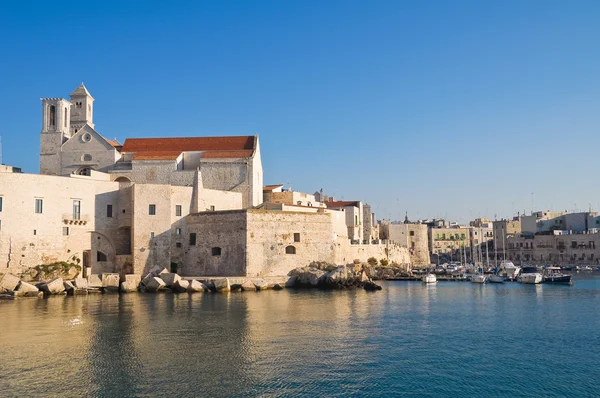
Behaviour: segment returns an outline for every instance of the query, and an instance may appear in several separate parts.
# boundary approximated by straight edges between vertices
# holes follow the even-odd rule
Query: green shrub
[[[367,261],[369,265],[374,266],[376,266],[378,264],[378,260],[374,257],[370,257]]]
[[[383,266],[387,266],[389,263],[387,259],[384,258],[380,260],[380,264]]]

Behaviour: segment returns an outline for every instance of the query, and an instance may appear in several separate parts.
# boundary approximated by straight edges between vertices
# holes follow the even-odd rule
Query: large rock
[[[172,285],[171,289],[172,287],[173,292],[177,293],[181,293],[186,292],[189,286],[189,282],[187,280],[179,279]]]
[[[285,287],[294,287],[296,285],[297,277],[295,276],[291,276],[285,283]]]
[[[10,292],[11,291],[15,291],[17,287],[19,284],[20,280],[17,276],[10,274],[7,273],[0,277],[0,293]]]
[[[138,284],[133,281],[129,280],[130,281],[125,280],[125,281],[121,283],[120,287],[120,291],[126,293],[132,292],[136,292],[137,290]]]
[[[41,285],[41,289],[44,293],[49,294],[60,294],[64,292],[64,282],[62,278],[57,278],[52,280]]]
[[[301,268],[297,268],[291,271],[290,275],[296,277],[296,285],[316,287],[323,281],[326,274],[326,272],[316,268],[308,267]]]
[[[213,282],[214,287],[217,292],[227,292],[231,291],[231,289],[230,282],[228,278],[217,278],[219,279],[214,279]]]
[[[189,283],[188,288],[188,292],[204,292],[209,291],[208,287],[204,284],[196,280],[190,280]]]
[[[368,291],[373,291],[382,290],[382,287],[371,281],[368,281],[363,283],[363,288]]]
[[[249,280],[246,280],[241,286],[242,291],[255,291],[257,290],[255,285],[253,281]]]
[[[166,285],[162,279],[157,277],[152,277],[152,279],[147,280],[145,284],[145,290],[148,292],[156,292],[164,288]]]
[[[151,281],[155,277],[153,273],[149,273],[141,280],[141,284],[144,286]]]
[[[257,291],[266,290],[270,287],[269,286],[267,282],[263,279],[259,279],[261,278],[257,279],[254,279],[253,282],[255,287]]]
[[[167,287],[172,288],[181,278],[178,274],[174,273],[162,273],[158,275],[165,283]]]
[[[126,282],[130,282],[136,285],[137,287],[141,282],[141,275],[139,274],[126,274],[125,276],[125,280]]]
[[[73,285],[77,288],[83,289],[87,289],[88,287],[88,280],[84,278],[80,277],[78,277],[73,281]]]
[[[94,288],[98,289],[103,287],[102,281],[99,276],[95,274],[92,274],[88,276],[88,288]]]
[[[102,283],[102,287],[107,288],[114,288],[118,289],[119,287],[120,277],[118,273],[102,273],[101,276]]]
[[[41,293],[37,287],[29,283],[25,282],[21,282],[18,287],[17,289],[19,296],[26,297],[38,297]]]

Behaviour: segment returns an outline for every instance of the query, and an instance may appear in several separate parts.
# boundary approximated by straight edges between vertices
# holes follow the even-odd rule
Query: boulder
[[[207,286],[204,284],[196,280],[190,280],[189,283],[188,288],[188,292],[205,292],[209,290]]]
[[[19,284],[20,280],[17,276],[10,274],[7,273],[2,276],[0,276],[0,293],[10,292],[11,291],[15,291],[17,287]]]
[[[139,274],[126,274],[125,277],[125,281],[128,282],[134,283],[137,287],[141,282],[141,275]]]
[[[21,282],[18,287],[17,290],[18,291],[20,296],[29,297],[38,297],[40,293],[41,293],[37,287],[29,283],[25,282]]]
[[[101,276],[102,283],[102,287],[107,288],[119,288],[120,277],[118,273],[102,273]]]
[[[164,288],[166,285],[162,279],[157,277],[152,277],[152,279],[147,280],[145,284],[145,290],[148,292],[156,292]]]
[[[363,283],[363,288],[368,291],[373,291],[382,290],[382,287],[371,281],[368,281]]]
[[[189,286],[189,282],[187,280],[179,279],[172,285],[171,289],[172,287],[173,292],[177,293],[181,293],[186,292]]]
[[[291,276],[285,283],[285,287],[294,287],[296,284],[297,277],[295,276]]]
[[[84,278],[80,277],[78,277],[73,281],[73,285],[77,288],[82,289],[87,289],[88,287],[88,280]]]
[[[63,284],[63,286],[68,295],[73,295],[75,288],[75,287],[71,281],[64,281]]]
[[[130,281],[126,280],[120,284],[120,291],[126,293],[132,292],[136,292],[137,290],[138,284],[134,281],[128,280]]]
[[[95,274],[92,274],[88,276],[88,288],[96,288],[98,289],[103,287],[102,281],[99,276]]]
[[[168,273],[162,273],[158,275],[157,276],[161,278],[165,283],[167,287],[171,288],[174,286],[177,281],[181,280],[181,278],[178,274],[174,273],[170,273],[166,272]]]
[[[255,279],[254,278],[253,283],[257,291],[263,290],[267,290],[269,287],[267,282],[263,279]]]
[[[316,287],[323,281],[326,272],[316,268],[308,267],[304,267],[302,268],[296,268],[290,272],[291,276],[296,276],[296,285]]]
[[[228,292],[231,290],[229,278],[219,278],[213,280],[214,287],[217,292]]]
[[[154,274],[150,273],[149,273],[141,280],[141,284],[145,286],[148,283],[155,277]]]
[[[275,283],[273,287],[273,290],[283,290],[285,286],[285,284],[279,283]]]
[[[64,287],[64,283],[62,278],[56,278],[52,280],[43,284],[42,283],[41,289],[44,293],[49,294],[59,294],[63,293],[65,289]]]
[[[255,291],[257,290],[255,284],[250,280],[246,280],[241,286],[242,291]]]

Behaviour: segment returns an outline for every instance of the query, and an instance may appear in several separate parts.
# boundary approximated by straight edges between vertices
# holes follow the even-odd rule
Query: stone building
[[[432,256],[444,254],[448,255],[460,252],[470,252],[471,248],[471,229],[467,227],[456,227],[452,228],[429,228],[429,249]],[[459,258],[453,258],[453,260],[457,260]]]
[[[557,231],[552,234],[524,235],[514,236],[508,237],[506,257],[517,264],[552,264],[565,265],[569,264],[588,265],[596,265],[600,264],[600,233],[591,233],[587,232],[573,233],[561,233],[564,231]]]
[[[396,223],[382,222],[380,225],[380,238],[385,241],[388,240],[408,249],[410,256],[410,263],[414,266],[427,266],[430,264],[429,243],[428,228],[426,224],[406,223]]]
[[[363,240],[363,215],[364,217],[363,205],[361,201],[330,201],[325,203],[328,209],[335,209],[344,212],[346,220],[346,224],[348,229],[348,238],[355,243],[361,243]]]

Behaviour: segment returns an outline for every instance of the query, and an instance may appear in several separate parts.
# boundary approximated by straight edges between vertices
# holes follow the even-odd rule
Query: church
[[[62,261],[76,263],[93,273],[111,272],[144,274],[155,265],[172,269],[182,275],[275,276],[286,275],[291,269],[317,261],[344,263],[375,257],[405,263],[410,261],[407,249],[391,244],[357,244],[354,235],[362,223],[360,207],[330,208],[311,195],[288,192],[273,193],[273,188],[263,187],[263,173],[258,135],[206,137],[128,138],[122,143],[99,133],[94,126],[94,98],[82,83],[68,98],[42,98],[42,129],[40,135],[40,174],[25,174],[15,167],[0,166],[0,271],[21,274],[38,265]],[[276,203],[262,203],[265,196]]]

